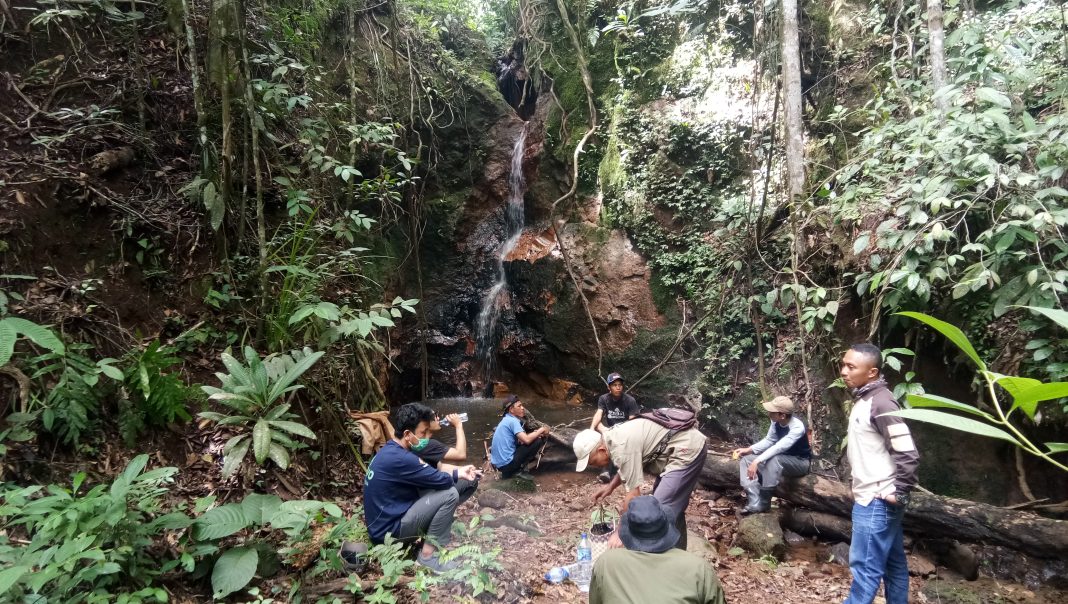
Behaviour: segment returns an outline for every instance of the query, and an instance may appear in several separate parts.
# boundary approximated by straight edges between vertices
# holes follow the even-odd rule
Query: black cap
[[[502,409],[502,417],[507,414],[512,406],[519,402],[519,398],[515,394],[509,395],[505,398],[505,402]]]

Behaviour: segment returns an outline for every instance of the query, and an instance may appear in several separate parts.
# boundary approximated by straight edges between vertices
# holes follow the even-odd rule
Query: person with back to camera
[[[364,509],[365,523],[372,542],[380,545],[388,534],[401,541],[411,541],[425,537],[415,562],[435,572],[457,568],[458,562],[441,563],[438,548],[449,544],[455,511],[461,500],[455,485],[462,479],[476,481],[479,474],[473,465],[457,466],[441,462],[436,469],[418,458],[415,452],[424,449],[429,441],[430,425],[434,418],[433,410],[419,403],[409,403],[398,408],[394,414],[395,431],[392,439],[383,446],[369,464],[364,485]]]
[[[673,511],[652,496],[640,496],[633,499],[620,520],[619,536],[624,548],[611,549],[600,556],[594,566],[590,590],[590,604],[726,604],[724,592],[715,572],[708,562],[697,555],[675,548],[680,536],[673,522]]]
[[[612,372],[605,380],[610,390],[597,399],[597,409],[591,421],[590,429],[603,433],[614,426],[635,418],[641,411],[639,404],[629,393],[624,393],[625,384],[622,376],[617,372]],[[603,483],[608,483],[617,471],[616,465],[610,463],[607,470],[601,473],[597,478]]]

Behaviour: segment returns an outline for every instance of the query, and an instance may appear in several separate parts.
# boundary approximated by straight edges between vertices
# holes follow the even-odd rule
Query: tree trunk
[[[1062,558],[1068,556],[1068,521],[1045,518],[1029,512],[1010,510],[975,502],[914,492],[912,502],[905,515],[905,530],[926,537],[947,537],[965,541],[1001,545],[1040,558]],[[849,485],[810,474],[800,479],[789,479],[779,486],[776,495],[798,506],[850,518],[853,501]],[[701,478],[702,485],[718,489],[738,488],[738,462],[711,455],[707,458]]]
[[[944,49],[943,13],[941,0],[927,0],[928,25],[932,86],[932,94],[936,92],[947,84],[947,72]],[[934,103],[940,113],[944,114],[948,107],[944,97],[934,97]]]
[[[798,26],[798,11],[797,0],[782,0],[782,83],[785,125],[785,146],[788,181],[788,190],[790,203],[794,203],[802,194],[805,182],[802,113],[802,101],[800,60]]]

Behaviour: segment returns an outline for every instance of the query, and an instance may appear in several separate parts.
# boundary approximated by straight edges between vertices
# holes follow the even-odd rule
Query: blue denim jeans
[[[874,499],[866,506],[855,502],[852,511],[852,539],[850,547],[850,564],[852,579],[849,595],[843,604],[871,604],[879,591],[880,582],[885,582],[885,597],[887,604],[908,604],[908,572],[903,543],[903,525],[904,507],[890,504],[881,499]]]

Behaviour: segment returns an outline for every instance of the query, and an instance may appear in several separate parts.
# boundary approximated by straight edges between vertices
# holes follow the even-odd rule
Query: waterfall
[[[492,379],[496,366],[496,350],[500,339],[497,333],[497,327],[502,305],[507,301],[503,299],[507,294],[507,280],[504,264],[505,259],[515,247],[521,235],[524,225],[524,209],[523,200],[525,189],[525,182],[522,163],[527,133],[525,124],[514,145],[509,176],[509,194],[505,214],[505,240],[498,251],[497,262],[497,279],[487,292],[482,301],[476,325],[476,354],[482,365],[484,377],[487,382]]]

